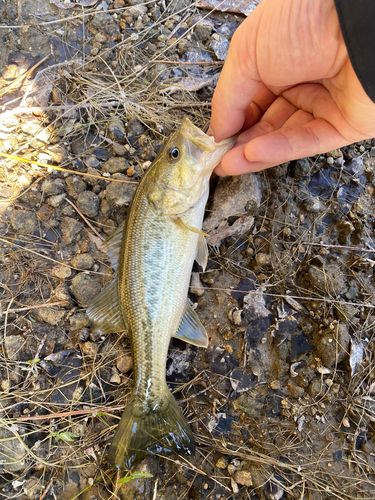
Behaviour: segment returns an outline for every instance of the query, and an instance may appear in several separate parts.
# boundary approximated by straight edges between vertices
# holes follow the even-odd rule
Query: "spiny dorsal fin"
[[[112,266],[117,271],[119,257],[121,246],[122,239],[124,230],[125,222],[123,222],[116,230],[103,244],[103,248],[105,252],[108,256]]]
[[[195,258],[196,262],[202,267],[203,271],[206,269],[208,260],[208,248],[206,238],[202,235],[199,236],[197,251],[197,254]]]
[[[87,314],[93,324],[91,331],[96,333],[105,334],[115,333],[127,329],[127,327],[122,316],[119,303],[118,289],[117,276],[116,276],[109,286],[100,292],[95,298],[91,306],[87,310]]]
[[[201,347],[208,347],[208,335],[197,314],[189,303],[187,303],[185,309],[183,316],[181,320],[179,328],[177,332],[174,337],[196,346]]]

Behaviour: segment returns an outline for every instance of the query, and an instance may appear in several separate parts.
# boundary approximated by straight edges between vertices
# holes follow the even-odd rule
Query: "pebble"
[[[127,152],[126,148],[121,144],[117,142],[113,142],[112,146],[113,148],[113,152],[117,155],[121,157],[124,156]]]
[[[265,412],[266,406],[266,402],[262,400],[257,400],[252,396],[248,394],[244,394],[233,402],[233,406],[235,410],[245,413],[253,418],[258,418],[263,417]]]
[[[4,472],[13,473],[23,470],[26,466],[26,462],[25,458],[27,453],[25,447],[19,439],[9,430],[2,426],[0,429],[0,460],[1,466]],[[21,434],[19,427],[17,432]]]
[[[65,283],[61,283],[56,287],[55,292],[56,299],[60,300],[64,300],[68,301],[69,305],[72,305],[72,299],[69,293],[67,285]]]
[[[132,199],[137,185],[133,184],[120,183],[112,182],[107,187],[105,192],[107,200],[109,204],[115,207],[119,207],[129,205]],[[127,180],[126,176],[122,174],[113,174],[118,178],[125,180]]]
[[[121,157],[111,157],[109,160],[102,164],[102,170],[103,172],[107,172],[112,174],[116,173],[120,173],[127,172],[125,171],[129,168],[129,164],[128,162],[125,158]]]
[[[61,224],[62,237],[62,241],[66,246],[77,240],[78,235],[83,228],[83,224],[73,218],[67,217],[63,217]]]
[[[120,142],[124,140],[126,136],[125,128],[123,123],[120,119],[110,120],[108,127],[109,133],[110,138],[114,141],[116,141]]]
[[[121,378],[118,373],[116,369],[114,367],[112,370],[112,374],[110,380],[110,382],[116,384],[120,384],[121,382]]]
[[[53,195],[57,195],[64,191],[66,186],[65,181],[61,179],[57,178],[59,179],[50,180],[52,179],[46,179],[42,184],[41,188],[45,195],[49,196]]]
[[[262,253],[258,253],[255,257],[255,258],[257,265],[262,266],[266,266],[270,264],[271,260],[271,258],[269,254]]]
[[[38,229],[38,223],[36,214],[34,212],[15,209],[12,214],[10,220],[13,230],[18,233],[27,234],[31,234],[35,233]]]
[[[317,353],[326,367],[332,367],[348,358],[349,354],[351,340],[348,328],[345,324],[341,323],[333,330],[327,330],[321,338],[317,347]]]
[[[236,471],[233,477],[236,482],[237,483],[241,485],[247,486],[251,486],[253,485],[251,473],[247,471]]]
[[[130,354],[125,354],[116,359],[116,366],[118,370],[122,373],[126,373],[130,371],[132,368],[132,358]]]
[[[136,118],[132,118],[129,122],[127,127],[128,133],[130,133],[135,136],[143,135],[142,134],[146,132],[146,127]]]
[[[68,176],[66,180],[68,194],[75,199],[79,196],[79,194],[86,190],[87,186],[85,182],[83,181],[81,177],[75,176]]]
[[[216,35],[220,38],[219,39],[215,39],[213,34],[213,36],[210,45],[214,52],[218,60],[224,61],[226,58],[228,53],[229,47],[229,40],[226,38],[219,35]]]
[[[198,272],[192,272],[190,290],[190,292],[197,296],[202,296],[205,292],[205,288],[202,284],[200,280],[200,273]]]
[[[38,316],[46,323],[53,325],[58,325],[59,322],[63,320],[66,314],[66,310],[57,308],[46,307],[44,308],[40,308],[38,311]]]
[[[94,260],[93,258],[90,254],[86,253],[83,253],[85,254],[79,254],[74,257],[71,262],[71,265],[77,269],[84,270],[91,270],[94,264]]]
[[[219,458],[215,464],[217,468],[222,469],[226,469],[228,466],[228,461],[227,459],[223,457],[219,457]]]
[[[72,279],[71,291],[73,295],[76,299],[78,303],[81,307],[88,307],[91,303],[94,298],[99,294],[102,288],[102,284],[100,278],[82,273],[80,273]]]
[[[344,274],[339,266],[335,264],[329,264],[321,268],[315,266],[311,266],[308,271],[308,274],[313,288],[323,291],[328,294],[336,296],[344,293],[347,291],[347,287]]]
[[[72,330],[77,330],[89,327],[91,324],[90,320],[86,314],[85,312],[80,312],[73,314],[69,319],[70,327],[71,325]]]
[[[55,208],[59,207],[62,202],[65,198],[65,194],[62,194],[58,195],[51,196],[47,199],[47,203],[53,207]]]
[[[82,353],[88,356],[96,356],[98,349],[99,346],[95,342],[87,341],[80,345]]]
[[[62,279],[66,279],[70,277],[72,272],[70,268],[71,267],[61,264],[54,266],[54,267],[51,272],[52,275],[58,278]]]
[[[8,361],[19,361],[22,356],[22,350],[25,344],[25,338],[21,335],[13,335],[11,336],[6,336],[4,343],[5,343],[5,348],[7,355]]]
[[[100,201],[97,195],[91,191],[85,191],[80,193],[77,199],[77,207],[82,213],[88,217],[94,217],[98,214],[99,210]]]

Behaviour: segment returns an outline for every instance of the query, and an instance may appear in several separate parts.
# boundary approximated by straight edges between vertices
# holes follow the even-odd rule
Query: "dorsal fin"
[[[174,337],[196,346],[201,347],[208,347],[208,335],[197,314],[193,309],[191,305],[187,302],[183,316],[181,320],[179,328]]]

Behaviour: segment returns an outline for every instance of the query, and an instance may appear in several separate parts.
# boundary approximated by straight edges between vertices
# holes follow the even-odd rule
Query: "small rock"
[[[222,469],[226,469],[228,465],[228,460],[226,458],[222,457],[220,457],[215,464],[217,468]]]
[[[146,127],[137,119],[136,118],[132,118],[129,122],[127,129],[129,133],[130,133],[135,136],[137,136],[141,135],[146,131]]]
[[[91,191],[85,191],[80,193],[77,199],[77,207],[82,213],[88,217],[95,217],[98,213],[99,209],[100,201],[97,195]]]
[[[311,283],[314,288],[334,296],[340,295],[346,292],[347,288],[344,274],[339,266],[335,264],[330,264],[320,268],[313,266],[310,267],[308,273]]]
[[[85,182],[80,178],[82,177],[74,176],[69,176],[66,180],[68,194],[74,198],[75,200],[79,195],[79,194],[86,190],[87,186]]]
[[[54,266],[54,267],[51,272],[52,275],[57,277],[58,278],[62,279],[66,279],[70,277],[71,275],[71,271],[70,267],[67,266],[62,264],[61,264]]]
[[[326,390],[327,390],[327,386],[323,380],[316,378],[311,381],[308,387],[307,391],[314,400],[317,396],[325,394]]]
[[[143,174],[143,170],[141,166],[137,164],[135,165],[133,165],[129,168],[128,169],[126,173],[128,177],[141,177]]]
[[[132,368],[132,358],[130,354],[124,354],[124,355],[116,359],[116,366],[118,370],[122,373],[126,373],[130,371]]]
[[[91,323],[86,313],[82,312],[80,312],[73,314],[69,319],[70,327],[71,325],[72,330],[77,330],[89,327]]]
[[[112,370],[112,374],[110,380],[110,382],[115,384],[119,384],[121,383],[121,379],[116,369],[114,367]]]
[[[54,207],[48,204],[43,204],[40,208],[37,213],[38,218],[43,221],[45,222],[50,220],[53,215],[54,215],[55,211]]]
[[[53,207],[56,208],[62,203],[65,198],[65,194],[59,194],[61,195],[56,195],[52,196],[47,199],[47,203]]]
[[[109,160],[102,164],[102,171],[107,172],[112,174],[126,172],[129,167],[129,163],[128,162],[125,158],[121,157],[111,157]]]
[[[25,448],[17,437],[9,430],[4,426],[0,426],[0,462],[2,467],[4,471],[10,473],[19,471],[23,470],[26,466],[26,462],[25,458],[27,453]],[[20,429],[18,429],[18,434],[20,434]]]
[[[53,180],[49,179],[46,179],[42,184],[41,188],[44,193],[48,196],[53,195],[57,195],[64,191],[66,186],[65,181],[61,179],[58,178]]]
[[[14,231],[18,233],[29,234],[33,234],[38,230],[38,226],[37,217],[35,213],[30,211],[26,211],[14,209],[10,219],[10,221]]]
[[[201,296],[205,293],[205,288],[202,284],[200,280],[200,273],[198,272],[192,272],[190,288],[190,292],[197,296]]]
[[[121,157],[124,156],[127,152],[127,151],[123,145],[117,142],[113,142],[112,146],[113,148],[113,152],[117,155]]]
[[[247,394],[243,394],[237,399],[233,403],[233,407],[238,411],[245,413],[253,418],[259,418],[264,416],[267,404],[265,400],[255,398],[251,395]]]
[[[61,224],[62,237],[62,241],[66,246],[77,240],[77,236],[83,228],[83,225],[78,221],[72,218],[68,217],[63,217]]]
[[[226,58],[228,53],[229,47],[229,40],[225,37],[218,35],[218,39],[213,38],[210,43],[211,48],[213,49],[216,56],[218,60],[224,61]]]
[[[89,170],[89,169],[94,170],[100,165],[100,161],[98,159],[95,155],[87,155],[83,157],[83,160],[88,169],[87,173],[98,175],[90,171]],[[85,177],[86,183],[89,179],[89,177]]]
[[[271,262],[271,258],[269,254],[262,253],[258,253],[255,257],[255,258],[257,265],[262,266],[266,266],[270,264]]]
[[[303,203],[304,207],[307,212],[314,213],[318,213],[323,211],[326,210],[326,207],[321,201],[318,197],[311,196],[311,197],[306,198]]]
[[[96,356],[96,355],[98,351],[98,344],[95,343],[90,341],[87,341],[79,345],[81,346],[82,353],[88,356]]]
[[[335,158],[339,158],[343,156],[341,149],[336,149],[326,153],[327,158],[328,157],[331,157],[337,159]]]
[[[320,339],[317,348],[317,352],[322,361],[324,366],[328,367],[332,367],[348,358],[350,349],[350,342],[351,338],[347,326],[342,323],[337,325],[334,330],[327,330]]]
[[[56,287],[55,291],[55,295],[58,300],[65,300],[69,302],[69,305],[72,305],[72,299],[69,293],[67,285],[65,283],[61,283]]]
[[[270,388],[273,390],[279,390],[281,387],[280,381],[279,380],[275,380],[270,383]]]
[[[304,158],[297,160],[294,169],[294,176],[296,179],[300,179],[307,176],[311,172],[312,166],[308,158]]]
[[[71,265],[76,268],[82,270],[89,270],[93,267],[94,263],[94,259],[93,258],[90,254],[86,253],[84,254],[79,254],[74,257],[71,262]]]
[[[26,342],[22,335],[13,335],[5,337],[5,348],[7,355],[8,361],[19,361],[22,353],[22,350]],[[1,448],[1,442],[0,445]]]
[[[131,184],[111,182],[108,186],[105,191],[107,200],[112,207],[119,207],[124,206],[130,204],[134,194],[136,188],[136,184]],[[122,174],[114,174],[116,177],[124,180],[128,179]]]
[[[40,308],[38,311],[38,315],[44,322],[52,325],[56,325],[63,319],[66,314],[66,310],[62,309],[46,307],[44,308]]]
[[[233,477],[236,482],[237,483],[241,485],[248,486],[252,486],[252,477],[250,472],[246,471],[236,471]]]
[[[81,273],[73,278],[71,287],[71,291],[74,296],[81,307],[88,307],[91,303],[94,298],[101,292],[102,286],[100,278]]]
[[[96,186],[99,182],[100,181],[98,178],[87,176],[86,179],[86,183],[90,185],[91,186]],[[95,175],[100,176],[100,172],[96,169],[92,167],[88,167],[87,172],[87,173],[91,175]]]
[[[199,20],[194,29],[195,36],[197,40],[204,41],[208,40],[214,28],[213,22],[207,19],[208,18],[204,18]]]
[[[120,141],[120,142],[124,140],[126,136],[125,128],[123,123],[121,120],[115,119],[109,122],[108,126],[109,134],[110,138],[114,141]]]

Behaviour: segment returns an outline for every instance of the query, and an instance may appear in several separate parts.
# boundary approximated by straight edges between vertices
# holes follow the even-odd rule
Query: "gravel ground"
[[[0,296],[2,310],[0,364],[0,498],[82,500],[118,498],[122,500],[233,499],[373,499],[375,458],[374,291],[374,189],[375,139],[283,165],[262,173],[223,179],[213,178],[204,229],[210,234],[210,260],[205,274],[194,268],[190,297],[211,338],[206,351],[172,339],[167,365],[167,379],[197,438],[196,457],[148,457],[134,469],[154,476],[119,484],[117,473],[106,468],[106,451],[131,389],[132,360],[126,331],[100,339],[91,334],[85,309],[113,276],[109,260],[102,250],[102,243],[124,219],[137,184],[166,137],[186,115],[202,128],[210,119],[210,100],[234,30],[244,18],[243,14],[199,9],[187,0],[139,2],[135,0],[107,0],[94,6],[66,8],[69,3],[7,0],[1,3],[3,49],[0,55],[0,151],[30,160],[3,159],[0,172]]]

